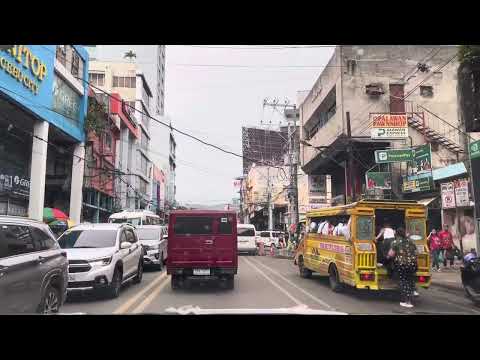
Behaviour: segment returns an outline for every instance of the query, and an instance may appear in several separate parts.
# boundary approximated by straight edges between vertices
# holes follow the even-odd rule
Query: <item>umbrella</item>
[[[43,221],[46,223],[50,223],[56,220],[62,220],[67,221],[68,217],[65,213],[60,210],[56,208],[44,208],[43,213]]]
[[[72,220],[68,219],[66,220],[55,220],[52,222],[48,223],[49,226],[60,226],[70,228],[74,226],[74,222]]]

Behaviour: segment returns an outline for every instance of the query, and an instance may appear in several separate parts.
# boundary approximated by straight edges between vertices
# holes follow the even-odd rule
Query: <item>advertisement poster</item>
[[[441,185],[441,189],[442,207],[443,209],[454,208],[455,208],[455,200],[454,185],[451,181],[447,183],[442,183]]]
[[[414,159],[408,163],[407,172],[408,175],[403,179],[403,192],[411,192],[428,191],[432,190],[434,185],[433,180],[431,152],[431,144],[425,144],[414,149]]]
[[[370,120],[372,125],[371,130],[371,139],[400,139],[408,137],[408,123],[406,114],[375,113],[370,113]]]
[[[326,185],[325,176],[323,175],[310,175],[308,176],[309,180],[309,196],[315,196],[324,195],[326,192]]]
[[[414,160],[414,156],[415,152],[414,149],[390,149],[386,150],[375,150],[375,160],[377,164],[382,163],[386,163],[401,162],[410,161]]]
[[[367,172],[366,174],[366,178],[367,190],[378,189],[391,190],[391,173],[387,172]]]
[[[461,207],[465,207],[470,205],[469,193],[468,184],[468,180],[466,179],[461,179],[459,180],[455,180],[454,183],[455,194],[456,202],[456,206]]]
[[[8,171],[4,171],[0,170],[0,193],[5,192],[9,192],[18,195],[26,196],[28,197],[30,193],[30,179],[25,176],[20,175],[14,172]]]

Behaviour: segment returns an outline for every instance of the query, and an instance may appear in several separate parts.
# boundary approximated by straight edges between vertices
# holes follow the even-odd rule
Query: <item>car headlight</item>
[[[90,259],[89,264],[92,266],[105,266],[110,264],[113,256],[109,256],[111,257],[107,257],[91,260]]]

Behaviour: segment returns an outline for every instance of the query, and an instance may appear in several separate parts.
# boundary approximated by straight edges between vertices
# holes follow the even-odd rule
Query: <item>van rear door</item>
[[[169,264],[174,267],[181,267],[185,266],[190,267],[196,266],[205,267],[209,267],[213,266],[217,257],[215,247],[215,238],[214,229],[215,217],[211,215],[185,215],[172,215],[173,218],[171,222],[173,226],[169,229],[168,252]]]
[[[216,266],[220,268],[237,268],[237,222],[234,214],[222,214],[215,217],[215,227],[216,233],[215,246],[217,253]]]

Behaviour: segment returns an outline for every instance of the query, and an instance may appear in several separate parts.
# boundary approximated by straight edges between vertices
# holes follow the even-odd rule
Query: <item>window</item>
[[[127,241],[127,238],[126,231],[123,231],[121,234],[120,240],[120,244]]]
[[[407,219],[406,226],[406,232],[411,236],[412,240],[416,241],[420,241],[424,239],[425,235],[425,220],[423,219]]]
[[[359,216],[357,219],[357,240],[372,240],[374,236],[373,231],[373,219],[372,217],[364,216]]]
[[[213,217],[177,217],[175,220],[174,230],[175,234],[181,235],[196,234],[213,234],[213,229],[212,225],[213,223]]]
[[[105,135],[105,145],[108,149],[112,149],[112,142],[113,142],[111,134],[108,132],[106,132]]]
[[[58,240],[60,247],[64,249],[75,248],[102,248],[111,247],[115,246],[117,231],[115,230],[101,230],[98,229],[94,230],[67,230]]]
[[[224,215],[226,216],[220,217],[219,221],[218,232],[220,234],[232,234],[232,228],[233,218],[230,214],[230,216]]]
[[[254,229],[250,228],[237,228],[237,235],[240,236],[255,236],[255,232]]]
[[[140,179],[139,187],[139,191],[144,194],[146,194],[147,190],[147,187],[148,183],[142,179]]]
[[[48,234],[42,230],[34,227],[31,228],[34,241],[34,245],[37,251],[38,250],[45,250],[56,249],[58,245],[57,244],[55,240]]]
[[[0,225],[0,258],[2,258],[29,253],[35,251],[34,242],[28,226],[10,225]]]
[[[105,74],[97,73],[90,73],[89,76],[89,82],[94,85],[97,86],[104,86],[105,80]]]
[[[74,49],[72,49],[73,51],[71,65],[71,74],[76,77],[79,76],[79,70],[80,64],[79,66],[80,61],[80,57],[76,52]]]
[[[137,242],[137,240],[134,234],[131,230],[127,230],[125,231],[126,235],[126,238],[128,242],[133,243]]]
[[[139,156],[139,168],[143,174],[147,174],[148,163],[148,159],[143,155],[139,152],[137,153],[141,156]]]
[[[147,151],[148,151],[149,140],[145,131],[142,128],[141,145],[142,150]]]
[[[129,77],[113,76],[113,87],[118,87],[135,88],[136,86],[135,81],[136,83],[136,78],[134,77]]]
[[[157,240],[161,239],[161,237],[160,230],[152,229],[137,229],[137,234],[140,240]]]
[[[66,66],[66,45],[57,45],[56,52],[56,59],[64,66]]]
[[[433,97],[433,86],[420,86],[420,95],[423,97]]]

